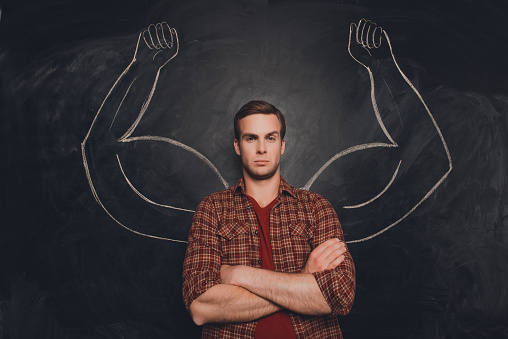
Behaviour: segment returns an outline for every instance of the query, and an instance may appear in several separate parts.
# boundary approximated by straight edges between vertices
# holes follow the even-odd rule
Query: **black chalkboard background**
[[[357,266],[357,296],[351,313],[339,319],[346,338],[508,338],[508,37],[508,5],[503,1],[209,1],[26,0],[1,3],[0,27],[2,215],[0,234],[0,337],[7,338],[187,338],[200,337],[181,301],[181,268],[186,243],[143,237],[120,227],[95,200],[84,169],[81,146],[106,95],[132,59],[139,32],[152,23],[165,21],[179,33],[180,53],[162,69],[156,92],[136,133],[176,139],[198,151],[212,161],[230,186],[242,173],[232,147],[232,116],[241,105],[252,99],[264,99],[281,108],[288,121],[287,148],[282,164],[284,177],[294,186],[302,187],[328,158],[351,146],[383,139],[370,104],[368,74],[347,52],[349,24],[367,17],[388,31],[398,63],[425,100],[449,147],[454,169],[446,179],[410,216],[375,238],[348,245]],[[154,201],[192,210],[205,195],[224,187],[217,178],[197,157],[172,145],[153,142],[119,146],[107,138],[91,140],[86,153],[96,187],[109,210],[121,222],[139,232],[185,241],[193,213],[152,206],[132,193],[109,154],[119,153],[130,181]],[[358,239],[393,222],[433,185],[444,165],[420,154],[440,143],[434,131],[427,140],[420,112],[409,105],[397,107],[409,116],[405,122],[413,141],[398,155],[369,150],[343,164],[329,167],[311,189],[323,193],[336,207],[348,240]],[[398,157],[415,161],[401,170],[404,179],[394,185],[394,194],[357,214],[339,208],[345,198],[363,200],[369,189],[387,180]],[[119,115],[119,126],[128,127],[133,118]],[[353,176],[371,178],[351,186]]]

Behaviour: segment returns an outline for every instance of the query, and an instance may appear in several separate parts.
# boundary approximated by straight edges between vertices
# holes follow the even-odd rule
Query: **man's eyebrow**
[[[253,137],[258,138],[259,136],[258,134],[252,133],[247,132],[247,133],[242,134],[241,138],[249,137]],[[277,130],[273,131],[272,131],[266,134],[266,136],[270,136],[279,135],[279,131],[275,131]]]
[[[274,131],[267,133],[268,136],[277,135],[279,135],[279,131]]]

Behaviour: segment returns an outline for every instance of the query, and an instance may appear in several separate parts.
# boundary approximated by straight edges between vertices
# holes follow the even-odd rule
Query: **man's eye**
[[[276,140],[275,137],[271,136],[267,138],[269,139],[267,140],[271,141],[275,141]]]

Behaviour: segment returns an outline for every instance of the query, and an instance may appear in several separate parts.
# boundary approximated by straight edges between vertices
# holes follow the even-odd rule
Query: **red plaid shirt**
[[[220,283],[220,265],[247,265],[261,269],[260,244],[256,215],[248,198],[244,193],[244,184],[241,178],[236,185],[224,191],[213,193],[202,201],[196,210],[189,236],[187,249],[183,270],[183,292],[184,302],[188,310],[193,300],[210,288]],[[282,177],[278,199],[271,212],[271,236],[274,270],[289,273],[300,273],[304,266],[311,251],[321,243],[331,238],[338,238],[344,241],[343,234],[337,215],[328,201],[318,194],[290,186]],[[336,269],[317,272],[313,274],[324,297],[332,309],[332,314],[327,316],[307,316],[290,312],[290,316],[297,338],[342,338],[336,315],[348,313],[352,306],[355,292],[355,271],[353,261],[348,251],[343,262]],[[202,338],[253,338],[256,326],[256,321],[236,324],[204,324]]]

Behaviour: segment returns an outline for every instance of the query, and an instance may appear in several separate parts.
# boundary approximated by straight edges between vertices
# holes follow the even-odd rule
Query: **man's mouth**
[[[269,160],[263,159],[259,159],[261,160],[257,160],[253,161],[257,164],[262,165],[269,163]]]

